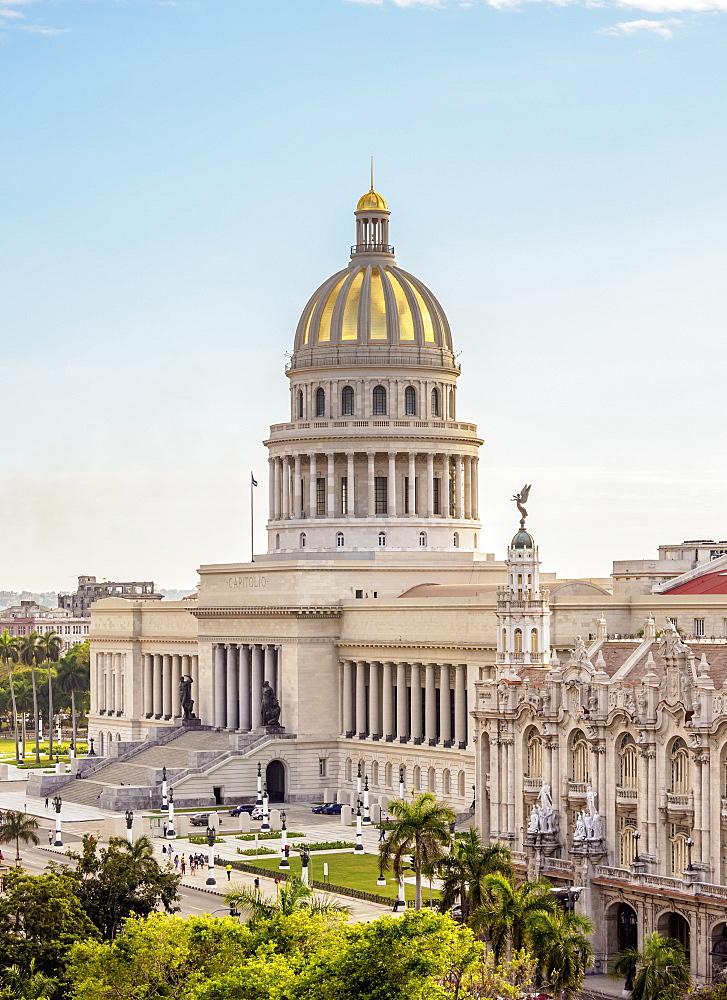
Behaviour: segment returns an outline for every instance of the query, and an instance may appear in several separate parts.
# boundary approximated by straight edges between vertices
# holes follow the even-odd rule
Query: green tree
[[[0,637],[0,659],[7,670],[12,701],[13,723],[16,763],[20,763],[18,721],[17,709],[11,664],[19,662],[19,645],[17,637],[11,637],[6,627]]]
[[[38,845],[39,838],[36,832],[39,826],[37,818],[28,815],[23,812],[6,811],[0,826],[0,844],[10,844],[14,842],[16,846],[16,863],[21,861],[19,850],[20,841],[26,844]]]
[[[35,671],[35,667],[41,654],[38,644],[39,637],[37,632],[33,631],[28,636],[21,638],[19,646],[21,663],[30,668],[33,702],[35,756],[36,764],[40,764],[39,741],[39,721],[37,691]]]
[[[23,974],[32,975],[37,970],[48,976],[56,976],[63,971],[68,950],[77,941],[96,936],[97,932],[85,914],[76,893],[76,880],[58,871],[29,876],[20,870],[14,870],[7,877],[6,891],[0,898],[0,966],[17,965]]]
[[[327,897],[318,895],[297,876],[291,876],[278,889],[277,897],[264,896],[261,891],[241,886],[232,889],[224,895],[225,904],[237,908],[248,917],[248,922],[253,925],[263,920],[269,920],[279,915],[288,916],[302,910],[312,914],[329,916],[344,915],[350,912],[350,907],[336,904]]]
[[[512,853],[507,847],[499,843],[484,845],[476,828],[470,828],[464,837],[457,838],[449,855],[445,855],[434,867],[442,880],[439,909],[443,912],[449,911],[459,900],[464,922],[468,921],[476,909],[484,903],[486,894],[486,875],[499,874],[512,881],[513,876]]]
[[[594,933],[594,926],[589,919],[558,907],[551,912],[536,911],[530,916],[527,932],[531,951],[534,956],[539,977],[552,988],[555,995],[569,1000],[580,990],[585,972],[592,962],[593,950],[587,935]]]
[[[689,965],[683,946],[675,939],[663,938],[657,931],[645,938],[643,952],[636,949],[626,949],[620,952],[614,963],[614,972],[619,975],[626,975],[630,970],[637,969],[630,1000],[662,1000],[668,991],[686,991],[691,981]]]
[[[401,800],[392,800],[388,806],[388,811],[395,820],[379,847],[382,869],[392,867],[396,878],[401,880],[406,862],[411,854],[416,886],[415,909],[422,909],[422,870],[442,858],[444,847],[450,843],[450,824],[456,819],[456,814],[447,804],[437,801],[432,793],[428,792],[418,796],[411,804]]]
[[[551,886],[546,880],[527,882],[518,887],[500,874],[490,874],[483,879],[484,901],[471,917],[471,926],[478,932],[489,931],[492,949],[497,961],[501,961],[510,952],[519,951],[529,942],[529,925],[535,913],[552,913],[558,905],[551,893]]]
[[[88,690],[90,686],[90,643],[86,642],[73,647],[61,658],[57,672],[57,683],[58,689],[62,694],[70,695],[72,722],[72,742],[75,752],[77,748],[77,733],[76,692]]]
[[[69,856],[77,862],[75,870],[63,869],[76,879],[78,895],[84,910],[105,939],[112,939],[120,930],[124,921],[131,916],[146,916],[161,905],[170,913],[178,911],[177,901],[180,876],[161,867],[154,857],[153,845],[147,836],[142,836],[130,844],[126,838],[111,838],[107,848],[101,848],[94,838],[85,836],[81,853],[69,852]]]
[[[62,646],[62,638],[56,631],[48,631],[37,637],[38,663],[47,665],[48,718],[49,743],[48,750],[49,759],[53,757],[53,718],[54,714],[53,705],[52,674],[52,666],[58,662]]]
[[[49,1000],[56,993],[57,980],[37,969],[37,964],[35,958],[30,958],[27,969],[23,969],[17,964],[11,965],[2,972],[2,980],[5,987],[5,995],[22,1000]]]

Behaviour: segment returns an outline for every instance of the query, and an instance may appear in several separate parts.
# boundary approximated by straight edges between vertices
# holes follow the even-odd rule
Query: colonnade
[[[182,675],[192,676],[192,698],[195,703],[195,714],[199,716],[199,661],[197,655],[185,654],[152,654],[144,653],[142,657],[142,679],[143,717],[168,720],[182,715],[179,693],[179,681]]]
[[[239,731],[254,729],[262,725],[262,694],[264,680],[269,683],[280,701],[280,648],[273,644],[215,643],[213,649],[213,717],[215,728]]]
[[[126,654],[115,652],[98,652],[96,656],[96,709],[99,714],[120,716],[124,714],[126,693],[125,676]]]
[[[449,517],[459,519],[478,519],[478,456],[407,452],[377,450],[362,452],[351,451],[275,456],[269,459],[270,489],[270,521],[316,517]]]
[[[344,660],[341,665],[342,717],[341,731],[346,736],[394,742],[465,748],[467,744],[467,669],[465,664],[397,663],[386,661],[362,661]]]

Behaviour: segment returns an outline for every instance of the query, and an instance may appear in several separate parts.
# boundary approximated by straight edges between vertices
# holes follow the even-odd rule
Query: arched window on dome
[[[440,402],[439,391],[436,387],[431,390],[431,415],[437,418],[440,414]]]
[[[337,547],[344,547],[344,536],[343,532],[338,532],[336,535],[336,543]]]
[[[298,419],[303,419],[304,413],[304,398],[302,390],[299,390],[297,394],[297,413]]]
[[[315,413],[316,417],[321,417],[325,416],[325,392],[323,388],[319,387],[316,391],[315,398]]]
[[[379,385],[374,388],[372,400],[373,404],[373,415],[385,415],[387,412],[387,405],[386,390],[383,386]]]
[[[306,532],[301,532],[299,540],[300,544],[300,548],[302,549],[306,547]]]
[[[345,386],[342,391],[341,396],[341,415],[354,415],[354,389],[350,386]]]
[[[419,543],[420,547],[426,547],[427,543],[427,538],[426,533],[422,531],[419,535]]]
[[[386,547],[386,532],[379,532],[378,537],[378,543],[380,547]]]
[[[453,537],[453,547],[459,547],[459,536],[458,532],[454,532]]]
[[[455,399],[454,390],[450,388],[448,396],[448,418],[452,420],[455,419]]]
[[[405,415],[416,415],[417,411],[416,400],[416,389],[412,386],[408,386],[405,391]]]

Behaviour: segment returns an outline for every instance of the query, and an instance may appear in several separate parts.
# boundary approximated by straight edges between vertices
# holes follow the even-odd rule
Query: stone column
[[[163,715],[166,720],[172,718],[172,672],[171,655],[167,654],[163,654]]]
[[[457,664],[455,668],[455,745],[460,749],[465,749],[467,742],[467,723],[466,700],[466,664]]]
[[[455,483],[454,516],[460,520],[463,516],[462,502],[463,496],[463,461],[461,455],[455,455]]]
[[[426,455],[427,463],[427,517],[434,517],[434,455],[430,453]]]
[[[193,683],[192,690],[196,710],[195,715],[200,718],[201,704],[201,696],[199,684],[199,656],[197,654],[190,656],[191,664],[191,674]]]
[[[347,516],[351,517],[355,516],[355,485],[354,481],[355,477],[355,456],[352,451],[347,454]]]
[[[426,666],[425,695],[425,738],[429,746],[437,746],[437,723],[436,700],[436,665],[429,662]]]
[[[252,728],[256,728],[262,726],[262,713],[261,709],[262,697],[263,675],[263,651],[261,646],[256,644],[252,646],[252,668],[251,701]]]
[[[281,460],[277,457],[273,459],[274,464],[273,469],[274,474],[273,491],[273,520],[279,520],[281,515]]]
[[[238,698],[239,702],[238,721],[240,730],[247,731],[251,729],[251,672],[250,661],[251,657],[249,644],[239,645],[238,654],[239,665],[238,678]]]
[[[375,453],[367,453],[367,494],[368,498],[367,502],[368,516],[373,517],[375,514]]]
[[[396,489],[396,453],[388,453],[388,476],[387,491],[388,495],[387,500],[388,516],[397,516]]]
[[[422,698],[421,675],[421,663],[411,663],[411,717],[410,724],[411,738],[415,745],[421,744],[423,739],[422,722]]]
[[[451,720],[450,697],[450,668],[448,664],[441,664],[440,669],[440,736],[443,746],[447,746],[451,745]]]
[[[264,679],[270,684],[279,700],[279,693],[277,689],[276,662],[276,650],[274,645],[268,644],[264,648]]]
[[[317,512],[317,497],[316,492],[317,470],[316,461],[317,457],[314,453],[309,456],[309,509],[308,516],[315,519]]]
[[[366,661],[357,661],[356,666],[356,703],[355,707],[356,713],[355,728],[359,739],[365,738],[367,734],[366,705]]]
[[[238,727],[238,676],[237,649],[235,644],[226,644],[226,728],[235,731]]]
[[[142,658],[143,660],[143,680],[144,702],[143,713],[146,718],[150,718],[153,714],[153,657],[149,654],[144,653]]]
[[[498,837],[501,831],[500,818],[500,787],[499,762],[500,740],[495,736],[489,736],[490,746],[490,836]],[[482,739],[488,739],[487,733],[483,733]]]
[[[282,519],[287,520],[290,516],[290,457],[286,455],[282,459]]]
[[[216,728],[224,729],[226,725],[226,701],[225,678],[225,665],[226,653],[224,644],[219,643],[214,645],[214,724]]]
[[[514,747],[514,740],[511,738],[506,741],[507,759],[507,829],[509,833],[514,834],[516,829],[515,816],[515,770]]]
[[[409,517],[416,517],[416,455],[410,451],[408,465],[408,501]]]
[[[710,820],[710,753],[706,749],[701,755],[701,775],[700,773],[702,792],[701,796],[702,808],[701,826],[703,831],[702,853],[701,860],[709,865],[711,854],[718,858],[718,852],[709,850],[709,832],[711,827]],[[716,881],[715,872],[713,871],[711,880]]]
[[[104,652],[106,683],[106,693],[107,711],[110,716],[115,712],[115,689],[113,667],[113,654]]]
[[[334,518],[337,514],[336,482],[335,477],[335,453],[329,453],[327,457],[327,509],[326,513],[329,518]]]
[[[268,459],[269,473],[269,519],[274,521],[275,481],[275,459],[271,457]]]
[[[395,734],[395,724],[393,708],[393,663],[384,661],[383,668],[382,699],[383,705],[383,733],[387,742],[391,742]]]
[[[346,737],[351,738],[354,734],[354,688],[353,677],[354,665],[352,660],[345,660],[343,663],[343,691],[342,698],[343,732]]]
[[[302,515],[303,505],[302,488],[301,465],[301,457],[298,453],[294,458],[294,466],[293,501],[294,505],[293,512],[293,519],[299,519]]]
[[[103,653],[96,653],[95,664],[95,710],[98,712],[105,711],[104,673],[103,666]]]
[[[378,739],[381,734],[381,726],[379,692],[379,670],[380,664],[376,661],[369,662],[369,687],[368,691],[369,709],[369,733],[374,739]]]
[[[182,674],[182,657],[179,653],[172,656],[172,682],[171,689],[172,711],[172,717],[181,717],[182,713],[179,692],[179,685]]]
[[[472,515],[473,519],[478,519],[479,514],[478,507],[478,495],[479,485],[478,481],[479,465],[479,459],[476,455],[472,460]]]
[[[163,683],[162,658],[160,654],[153,654],[153,714],[156,719],[161,719],[163,714]]]
[[[441,516],[446,517],[450,516],[449,502],[450,498],[449,482],[450,460],[448,455],[442,455],[442,471],[440,495]]]
[[[406,680],[406,663],[397,663],[397,706],[396,710],[397,720],[397,736],[400,743],[408,742],[409,737],[408,702],[408,694]]]
[[[465,519],[472,519],[472,460],[470,455],[464,456],[464,515]]]
[[[115,702],[117,715],[124,713],[123,692],[123,674],[124,654],[115,654]]]

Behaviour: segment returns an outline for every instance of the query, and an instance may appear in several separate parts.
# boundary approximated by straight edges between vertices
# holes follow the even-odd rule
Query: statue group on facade
[[[586,792],[586,809],[580,811],[577,815],[573,839],[573,843],[594,842],[603,840],[603,820],[595,805],[596,793],[589,782]]]
[[[537,802],[532,808],[526,833],[531,836],[539,834],[557,834],[558,816],[552,806],[552,795],[550,786],[544,783],[539,793]]]

